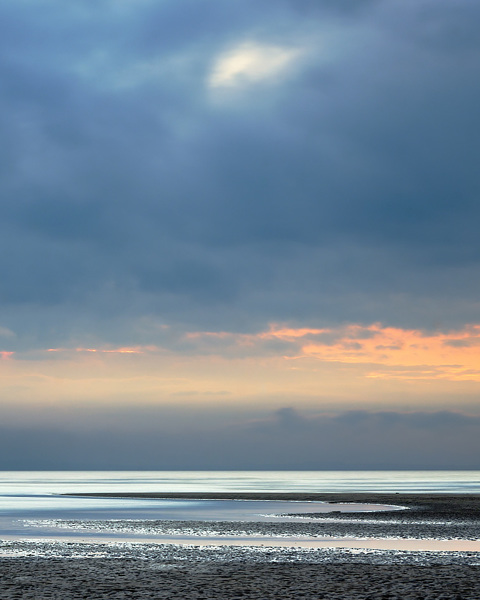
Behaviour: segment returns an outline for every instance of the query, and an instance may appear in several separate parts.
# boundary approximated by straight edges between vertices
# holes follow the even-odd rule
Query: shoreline
[[[67,600],[94,599],[164,600],[174,598],[193,600],[257,600],[281,598],[311,600],[360,600],[407,599],[478,600],[480,596],[480,552],[447,551],[443,552],[330,548],[319,549],[252,547],[208,547],[182,546],[151,542],[147,544],[121,543],[95,544],[68,542],[0,541],[0,552],[10,550],[12,554],[0,556],[1,600],[49,598]],[[480,538],[480,494],[326,493],[311,494],[295,493],[182,493],[141,494],[64,494],[70,496],[163,499],[289,500],[403,505],[410,510],[361,513],[314,513],[315,520],[305,523],[238,523],[214,522],[212,526],[224,534],[247,527],[252,535],[268,532],[273,535],[282,531],[287,535],[345,535],[354,533],[367,537],[386,535],[401,537],[453,537]],[[180,533],[206,524],[198,522],[153,521],[159,533],[168,529]]]
[[[154,499],[186,499],[209,500],[256,500],[291,501],[317,501],[331,503],[339,503],[352,502],[357,503],[398,504],[399,499],[410,504],[417,503],[432,502],[436,504],[440,502],[449,503],[454,502],[462,504],[480,505],[480,493],[471,493],[417,492],[413,493],[405,492],[239,492],[200,492],[75,492],[58,494],[62,496],[85,497],[121,498]]]
[[[246,493],[238,492],[165,492],[160,493],[148,492],[139,493],[135,492],[123,493],[119,492],[99,493],[79,493],[61,494],[65,496],[106,498],[155,499],[230,500],[262,500],[302,502],[318,501],[332,504],[339,503],[349,503],[387,505],[410,509],[402,512],[403,516],[409,515],[412,520],[422,517],[459,519],[468,518],[480,521],[480,494],[476,493],[425,493],[343,492],[313,493],[291,492],[250,492]],[[384,518],[398,518],[398,509],[390,511],[386,510],[364,513],[360,512],[342,513],[342,518],[370,518],[374,515],[380,515]],[[332,513],[311,513],[317,518],[328,518]]]
[[[116,524],[107,521],[84,524],[85,529],[90,526],[105,535],[114,529],[118,532],[132,535],[146,533],[153,535],[163,542],[174,537],[180,543],[194,536],[196,545],[214,543],[215,537],[226,546],[228,539],[245,538],[255,538],[277,538],[283,544],[282,538],[290,539],[293,546],[300,542],[304,547],[332,547],[381,549],[442,550],[456,552],[467,550],[478,554],[480,561],[480,494],[448,494],[331,493],[266,493],[260,492],[238,493],[191,492],[175,493],[148,493],[91,493],[84,496],[114,498],[168,499],[262,501],[292,501],[292,505],[276,515],[279,519],[253,521],[246,523],[241,521],[203,520],[168,520],[163,518]],[[302,512],[301,503],[311,501],[328,503],[330,511]],[[379,510],[341,511],[345,504],[365,506],[378,506]],[[64,524],[74,529],[76,523]],[[294,502],[299,502],[298,511]],[[334,510],[337,503],[340,510]]]
[[[369,540],[371,549],[386,547],[388,541],[390,549],[402,549],[415,540],[424,542],[431,539],[430,549],[449,546],[453,552],[459,550],[463,542],[469,542],[463,546],[478,554],[480,545],[480,495],[412,494],[360,493],[356,494],[250,493],[203,493],[186,492],[180,493],[111,494],[92,493],[87,496],[112,498],[173,499],[218,500],[252,500],[293,501],[291,506],[286,508],[274,518],[247,522],[221,519],[221,511],[217,520],[169,520],[164,517],[144,519],[116,524],[108,521],[98,522],[91,521],[81,525],[86,531],[89,527],[105,534],[112,531],[133,535],[147,533],[163,540],[170,537],[183,538],[223,539],[248,536],[286,538],[306,541],[311,540],[320,545],[324,540],[339,545],[344,542],[352,549],[356,540]],[[301,512],[300,502],[319,501],[329,503],[330,511]],[[347,504],[366,506],[378,505],[382,509],[365,511],[361,510],[344,512],[334,508],[337,503],[342,505]],[[78,526],[78,522],[64,523],[63,526],[74,528]],[[423,543],[417,544],[418,548],[427,546]],[[294,502],[299,501],[298,511]],[[400,541],[395,548],[394,540]]]

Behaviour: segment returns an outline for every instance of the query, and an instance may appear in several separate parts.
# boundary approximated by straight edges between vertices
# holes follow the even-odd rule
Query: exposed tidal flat
[[[249,555],[224,562],[221,556],[200,559],[198,554],[184,549],[182,559],[167,555],[145,560],[132,558],[36,559],[3,559],[2,564],[2,599],[45,600],[49,598],[58,600],[149,599],[189,599],[193,600],[288,599],[362,600],[385,599],[478,600],[478,566],[433,564],[428,566],[413,564],[378,564],[372,561],[342,561],[342,559],[305,562],[276,560],[251,561]]]
[[[1,598],[43,599],[50,598],[66,600],[81,598],[97,599],[116,598],[146,599],[181,598],[196,600],[213,598],[226,599],[298,598],[339,600],[424,599],[478,600],[480,596],[480,552],[383,549],[375,548],[375,539],[397,540],[452,541],[480,539],[480,496],[471,494],[341,494],[177,493],[173,495],[163,494],[134,494],[146,498],[165,498],[324,501],[334,509],[337,503],[357,503],[402,506],[407,510],[387,510],[380,512],[309,513],[305,520],[295,510],[296,503],[292,501],[292,511],[280,522],[267,522],[139,520],[94,521],[56,520],[55,528],[84,529],[85,538],[74,540],[9,540],[0,545]],[[295,547],[293,540],[321,539],[355,538],[372,542],[370,548]],[[107,533],[109,529],[125,535],[145,533],[147,542],[128,541],[91,542],[88,535]],[[238,545],[209,546],[208,540],[236,537],[261,538],[263,545],[253,546],[246,541]],[[277,547],[268,543],[268,538],[292,540],[291,545]],[[199,539],[195,541],[178,543],[181,536]],[[172,536],[171,543],[158,543],[166,536]]]

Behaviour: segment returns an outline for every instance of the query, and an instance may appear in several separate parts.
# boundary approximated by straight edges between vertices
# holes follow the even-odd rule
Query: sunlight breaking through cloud
[[[278,46],[257,44],[253,42],[247,42],[220,56],[215,63],[208,82],[210,87],[214,88],[223,87],[234,87],[274,77],[280,73],[298,57],[301,51],[297,49]]]

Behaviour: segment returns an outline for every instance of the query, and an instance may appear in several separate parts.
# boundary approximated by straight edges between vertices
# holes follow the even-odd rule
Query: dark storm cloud
[[[105,340],[133,340],[132,319],[146,314],[193,328],[255,329],[272,320],[312,323],[379,320],[405,326],[430,327],[461,324],[478,318],[480,244],[477,229],[479,216],[479,37],[475,27],[480,11],[472,2],[249,2],[106,2],[71,5],[53,1],[41,4],[26,1],[3,3],[0,12],[1,78],[0,117],[1,225],[1,325],[22,333],[49,345],[89,329]],[[302,50],[284,77],[247,84],[241,89],[211,89],[207,84],[217,57],[247,41]]]
[[[0,469],[36,468],[41,469],[313,469],[477,469],[480,446],[480,418],[452,412],[412,413],[355,411],[334,416],[307,417],[290,408],[282,408],[270,416],[249,422],[236,422],[207,424],[200,421],[192,425],[166,423],[161,410],[145,412],[137,411],[134,425],[107,426],[106,415],[96,415],[95,427],[89,428],[77,424],[61,429],[44,426],[2,429],[0,437]]]

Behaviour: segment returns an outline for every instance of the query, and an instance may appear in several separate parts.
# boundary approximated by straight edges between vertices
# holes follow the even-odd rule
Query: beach
[[[479,600],[479,567],[463,565],[376,565],[352,562],[337,562],[314,564],[271,562],[251,564],[247,562],[223,562],[198,560],[162,562],[130,559],[99,559],[10,559],[1,561],[2,579],[2,599],[43,599],[51,598],[56,600],[151,599],[183,598],[195,600],[220,599],[327,599],[331,600],[414,599],[434,599]]]
[[[476,494],[338,494],[253,493],[241,494],[211,493],[139,494],[135,497],[242,499],[266,499],[385,504],[408,509],[374,512],[309,514],[305,522],[299,521],[292,502],[292,521],[255,523],[215,522],[210,523],[159,521],[148,523],[157,532],[159,540],[165,535],[194,537],[195,531],[201,532],[201,541],[188,543],[143,543],[124,541],[92,544],[87,538],[75,541],[49,541],[17,540],[3,541],[0,548],[1,599],[57,599],[61,600],[128,598],[243,599],[282,598],[376,600],[393,598],[471,600],[480,598],[480,553],[464,551],[413,551],[366,548],[312,548],[289,546],[273,547],[264,538],[304,539],[352,537],[369,541],[380,538],[430,540],[478,540],[480,536],[480,496]],[[204,543],[210,534],[215,540],[245,534],[262,537],[262,546],[221,544],[217,546]],[[144,522],[126,521],[115,524],[126,532],[145,526]],[[108,529],[109,521],[97,525]],[[116,493],[115,497],[132,497]]]

